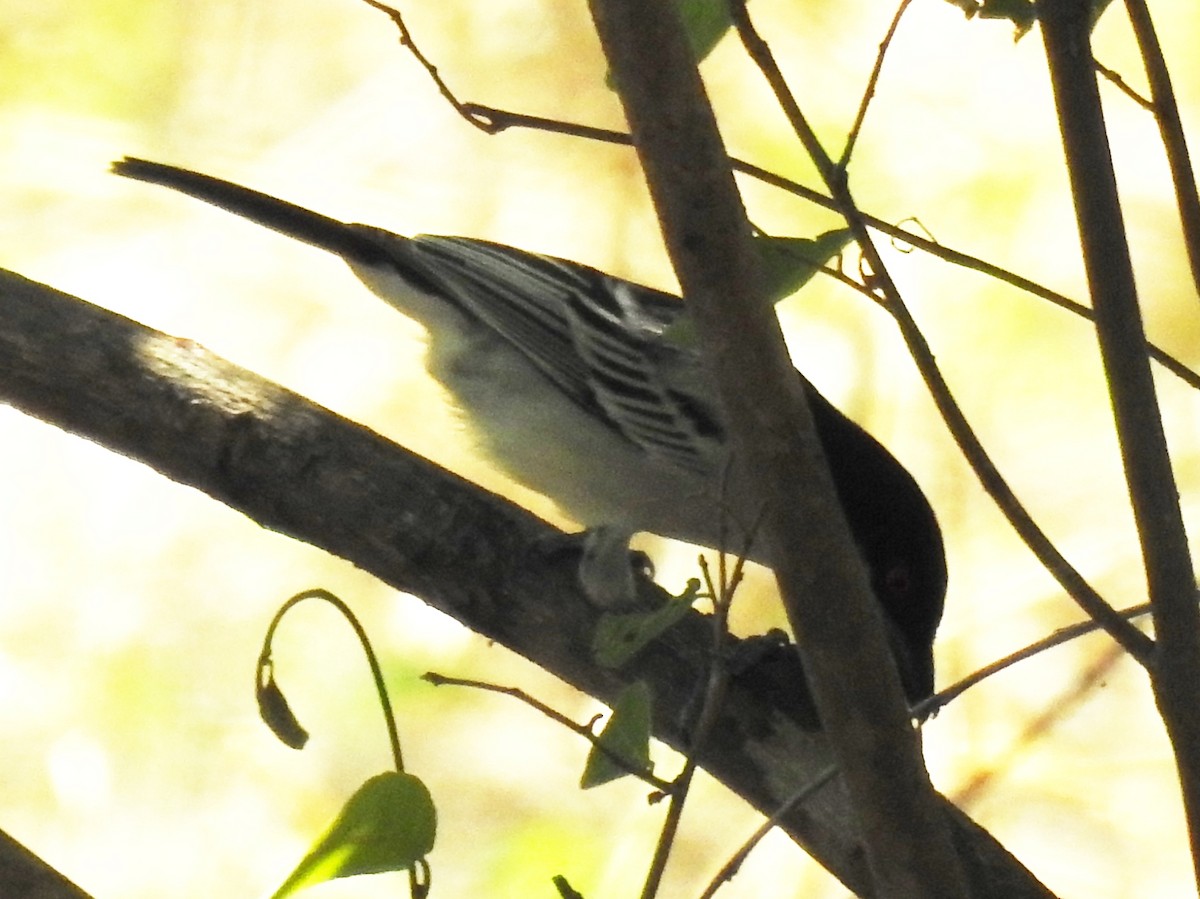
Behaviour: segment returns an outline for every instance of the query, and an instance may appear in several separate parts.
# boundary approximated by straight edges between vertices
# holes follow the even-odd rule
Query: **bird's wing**
[[[613,277],[586,266],[469,238],[421,237],[410,239],[371,227],[346,223],[230,182],[181,168],[128,157],[112,165],[119,175],[172,188],[370,268],[389,267],[419,290],[432,292],[499,336],[536,367],[564,395],[653,457],[689,470],[711,470],[719,456],[722,433],[708,376],[695,350],[673,340],[666,331],[686,314],[679,298]]]
[[[617,432],[653,456],[672,465],[694,471],[712,471],[722,436],[709,379],[695,350],[674,340],[667,330],[687,314],[679,298],[608,275],[582,265],[473,239],[423,236],[413,239],[414,257],[422,260],[423,276],[449,294],[449,299],[507,341],[571,399],[591,408]]]

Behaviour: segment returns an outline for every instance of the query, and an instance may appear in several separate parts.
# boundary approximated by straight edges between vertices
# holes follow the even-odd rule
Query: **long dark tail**
[[[254,190],[220,179],[182,168],[131,157],[112,163],[111,170],[120,176],[167,187],[228,211],[285,235],[346,258],[369,263],[380,255],[380,250],[363,229]]]

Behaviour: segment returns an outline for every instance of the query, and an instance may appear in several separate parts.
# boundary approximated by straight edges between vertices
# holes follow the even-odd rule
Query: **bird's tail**
[[[320,214],[280,199],[224,180],[179,167],[131,157],[112,163],[111,170],[121,176],[170,188],[248,219],[285,235],[352,260],[371,262],[381,254],[366,230]]]

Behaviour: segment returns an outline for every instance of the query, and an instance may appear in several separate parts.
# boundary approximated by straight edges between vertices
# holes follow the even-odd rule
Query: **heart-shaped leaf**
[[[436,828],[436,814],[430,792],[417,777],[407,773],[387,772],[371,778],[351,796],[334,822],[275,893],[272,899],[282,899],[306,887],[340,877],[409,869],[428,853],[433,845]]]

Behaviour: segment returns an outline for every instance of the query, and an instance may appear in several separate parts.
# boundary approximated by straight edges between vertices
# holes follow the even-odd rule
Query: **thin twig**
[[[838,164],[838,168],[843,170],[847,168],[865,119],[868,108],[874,96],[878,80],[880,76],[884,60],[902,18],[912,0],[901,0],[884,37],[880,44],[875,63],[862,97],[855,120],[850,130],[844,150]]]
[[[1089,5],[1060,0],[1039,4],[1041,29],[1089,290],[1096,313],[1096,331],[1113,411],[1119,446],[1156,626],[1153,662],[1148,666],[1157,706],[1170,737],[1182,791],[1195,872],[1200,882],[1200,692],[1200,613],[1195,602],[1195,572],[1152,372],[1140,347],[1144,331],[1134,271],[1096,76],[1091,66]]]
[[[1088,620],[1056,630],[1048,636],[981,668],[947,688],[919,703],[913,710],[914,717],[923,720],[937,714],[943,708],[968,690],[995,674],[1050,649],[1102,629],[1094,620]],[[1148,602],[1118,612],[1124,618],[1129,620],[1149,614],[1152,608]]]
[[[375,0],[362,0],[368,5],[382,12],[389,17],[396,26],[400,34],[400,44],[408,49],[434,82],[440,93],[467,122],[488,133],[495,133],[495,130],[485,118],[476,118],[456,97],[442,78],[437,68],[421,51],[413,40],[401,13],[395,9]]]
[[[663,793],[669,793],[673,788],[672,784],[657,777],[647,770],[639,769],[619,754],[608,748],[592,730],[594,720],[587,725],[581,725],[522,690],[518,688],[505,687],[485,682],[442,675],[435,672],[425,672],[423,679],[436,686],[462,686],[495,693],[517,699],[585,739],[621,768]]]
[[[436,67],[419,51],[400,13],[374,0],[362,0],[388,15],[401,31],[401,44],[410,50],[434,82],[439,92],[467,123],[489,134],[498,134],[510,128],[523,128],[621,146],[632,147],[632,137],[625,132],[501,109],[483,104],[460,101],[441,78]],[[874,229],[952,264],[975,271],[1045,300],[1085,320],[1093,321],[1092,311],[1086,306],[1025,277],[979,258],[903,229],[899,226],[860,210],[863,220]],[[827,210],[839,213],[839,206],[833,198],[786,177],[744,160],[731,156],[730,163],[734,170]],[[1155,344],[1147,342],[1146,348],[1150,357],[1193,388],[1200,390],[1200,376]]]
[[[1145,0],[1126,0],[1126,8],[1146,70],[1155,117],[1158,124],[1173,184],[1195,290],[1200,294],[1200,194],[1191,165],[1184,131],[1169,72]]]
[[[767,834],[792,812],[832,779],[837,773],[837,765],[829,765],[812,780],[794,793],[768,818],[759,826],[726,863],[714,877],[699,899],[712,899],[718,889],[725,883],[732,880],[749,854]]]
[[[1015,761],[1027,760],[1029,747],[1078,706],[1125,656],[1119,645],[1109,644],[1106,650],[1076,677],[1070,687],[1046,705],[1042,712],[1026,723],[1005,751],[1003,760],[988,765],[987,769],[977,771],[964,786],[954,792],[951,798],[959,808],[968,808],[979,800],[990,784]]]
[[[1118,72],[1106,66],[1093,57],[1093,64],[1097,72],[1133,101],[1151,113],[1155,112],[1154,104],[1131,87]]]
[[[1089,322],[1094,322],[1094,314],[1089,307],[1017,273],[919,234],[860,210],[861,217],[871,228],[954,265],[980,273],[1044,300]],[[523,127],[624,146],[632,146],[628,133],[506,111],[476,104],[464,104],[464,109],[495,122],[497,132],[513,126]],[[834,199],[800,183],[750,162],[731,157],[730,164],[734,170],[828,210],[838,212],[838,206]],[[1146,351],[1150,357],[1193,389],[1200,390],[1200,374],[1192,370],[1156,344],[1146,341]]]
[[[760,68],[797,135],[815,164],[859,244],[875,284],[886,299],[886,307],[894,319],[949,430],[986,491],[1039,560],[1089,616],[1100,622],[1108,633],[1144,665],[1149,665],[1154,642],[1124,620],[1062,555],[1028,513],[1000,473],[953,398],[928,345],[889,274],[867,230],[867,223],[856,207],[844,173],[833,165],[803,114],[765,41],[757,33],[745,8],[744,0],[732,4],[733,20],[747,52]]]
[[[903,303],[893,302],[886,306],[900,324],[901,332],[956,442],[975,470],[979,480],[1041,562],[1088,614],[1106,623],[1115,638],[1139,660],[1146,661],[1151,644],[1148,637],[1131,628],[1125,630],[1111,608],[1055,548],[1047,536],[1035,524],[984,452],[983,447],[949,394],[949,390],[935,366],[931,352]],[[423,55],[417,57],[448,101],[468,122],[493,134],[511,127],[524,127],[621,145],[631,145],[631,137],[625,133],[501,110],[457,100],[439,77],[436,69]],[[860,222],[948,261],[990,275],[1051,302],[1085,319],[1092,320],[1091,310],[1036,283],[984,261],[949,248],[854,209]],[[732,159],[733,168],[834,211],[842,210],[837,200],[749,163]],[[1162,350],[1147,342],[1148,354],[1193,387],[1200,389],[1200,377]],[[411,50],[417,51],[399,13],[373,0],[363,1],[387,13],[402,31],[402,43]],[[882,262],[875,263],[882,272]]]
[[[731,578],[726,580],[726,553],[719,553],[719,576],[717,584],[713,583],[707,561],[701,556],[700,563],[705,585],[713,600],[714,609],[710,624],[711,642],[711,655],[704,696],[687,751],[683,768],[673,783],[669,795],[668,807],[641,895],[642,899],[653,899],[660,886],[702,750],[717,721],[727,693],[730,675],[726,655],[729,634],[728,617],[734,594],[742,578],[744,557],[738,556]]]

